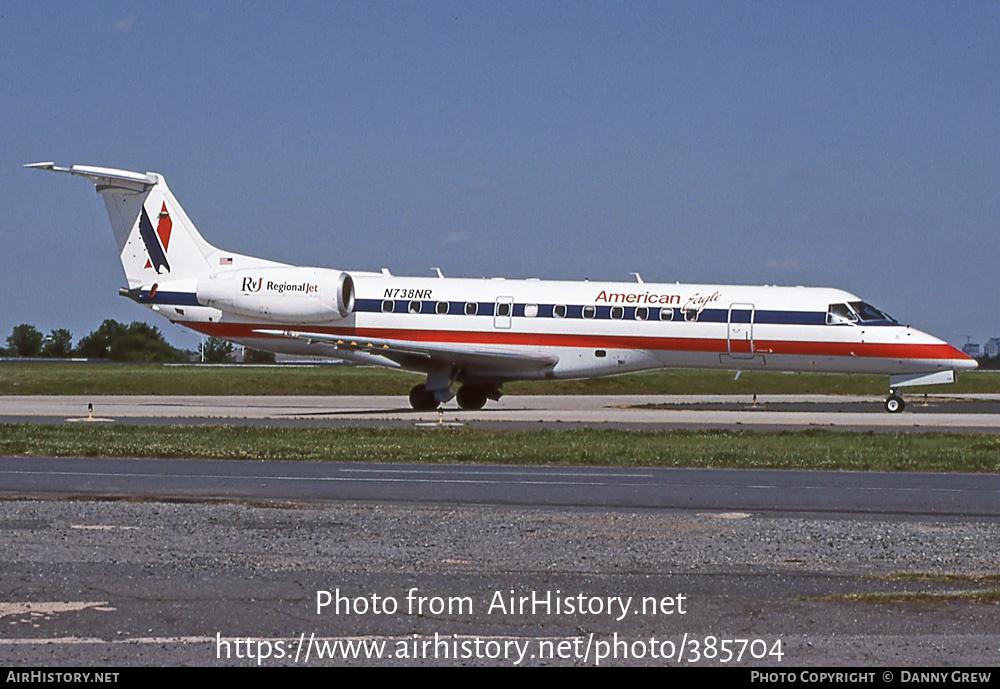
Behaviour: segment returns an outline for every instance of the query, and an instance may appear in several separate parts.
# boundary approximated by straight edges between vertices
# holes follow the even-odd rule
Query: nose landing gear
[[[884,401],[885,410],[889,413],[898,413],[903,411],[905,407],[905,402],[903,398],[897,394],[895,390],[891,389],[889,394]]]

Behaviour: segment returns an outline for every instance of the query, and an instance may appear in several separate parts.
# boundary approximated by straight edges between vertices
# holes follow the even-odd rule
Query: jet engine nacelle
[[[269,267],[222,272],[198,280],[196,291],[198,303],[235,314],[274,322],[319,323],[342,319],[353,313],[355,300],[354,281],[348,273],[329,269],[301,267]]]

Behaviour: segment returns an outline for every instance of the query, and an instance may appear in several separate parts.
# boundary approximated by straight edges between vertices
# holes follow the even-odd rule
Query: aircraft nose
[[[978,362],[967,354],[954,347],[951,347],[952,353],[951,360],[952,358],[952,365],[955,370],[972,370],[978,368]]]
[[[972,370],[978,368],[978,362],[972,358],[960,351],[956,350],[960,354],[967,358],[961,359],[957,359],[955,368],[963,370]]]

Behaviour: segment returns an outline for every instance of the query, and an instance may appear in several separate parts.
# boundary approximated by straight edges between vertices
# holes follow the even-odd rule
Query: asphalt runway
[[[406,426],[445,423],[487,428],[564,428],[578,426],[638,429],[703,428],[740,428],[785,429],[819,428],[884,431],[951,431],[1000,433],[1000,395],[912,396],[903,414],[886,414],[878,397],[760,395],[755,402],[747,396],[507,396],[479,411],[461,411],[452,401],[440,412],[413,412],[404,397],[356,396],[316,397],[129,396],[0,397],[0,422],[82,423],[88,420],[88,405],[93,404],[93,416],[107,423],[170,424],[334,425]]]
[[[29,457],[0,457],[0,496],[7,498],[184,500],[318,503],[343,502],[432,504],[446,506],[458,504],[535,507],[728,511],[837,517],[1000,519],[1000,476],[992,475],[752,470],[491,466],[211,460],[173,460]]]

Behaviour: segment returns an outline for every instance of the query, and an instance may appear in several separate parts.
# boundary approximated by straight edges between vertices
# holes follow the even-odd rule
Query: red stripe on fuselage
[[[233,339],[262,338],[283,338],[255,333],[257,329],[302,331],[347,337],[400,340],[413,342],[544,347],[566,347],[698,352],[727,354],[729,350],[727,339],[705,338],[680,338],[598,335],[521,333],[483,331],[451,331],[400,329],[322,327],[264,324],[179,322],[187,327],[211,336]],[[754,340],[754,351],[759,354],[901,359],[946,359],[969,360],[968,356],[948,344],[855,343],[837,342],[777,340]]]

